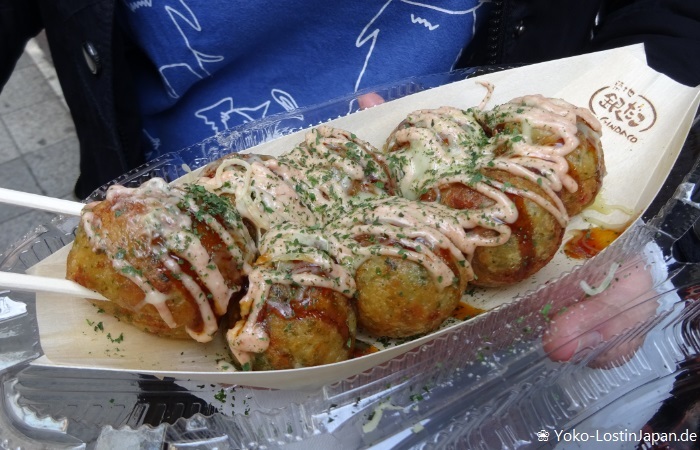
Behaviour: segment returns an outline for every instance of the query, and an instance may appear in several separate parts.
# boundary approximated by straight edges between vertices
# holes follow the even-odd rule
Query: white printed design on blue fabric
[[[187,27],[201,33],[202,29],[197,18],[188,6],[186,5],[184,0],[180,0],[180,3],[184,8],[186,12],[182,12],[170,6],[164,8],[182,37],[188,49],[189,49],[195,61],[177,63],[175,64],[161,66],[159,70],[169,88],[169,95],[174,98],[178,98],[179,94],[172,88],[168,82],[168,74],[172,71],[176,72],[183,68],[190,71],[198,77],[203,78],[211,74],[204,68],[204,63],[212,63],[224,61],[224,57],[220,55],[209,55],[193,49],[187,36]],[[199,69],[195,68],[190,62],[194,63]]]
[[[161,145],[161,142],[159,138],[156,138],[150,135],[150,133],[144,128],[142,130],[145,135],[148,139],[152,146],[154,151],[158,151]]]
[[[284,111],[296,111],[272,127],[271,134],[309,125],[299,108],[403,79],[408,76],[448,71],[453,67],[465,45],[475,33],[478,15],[480,22],[492,0],[377,0],[341,3],[337,8],[341,23],[325,14],[319,18],[319,29],[315,30],[302,23],[287,24],[286,15],[293,16],[298,3],[286,4],[284,16],[274,15],[264,6],[274,2],[249,3],[236,0],[120,0],[124,22],[130,35],[154,63],[135,66],[143,117],[142,141],[152,157],[190,145],[241,124],[260,120]],[[342,104],[332,104],[329,115],[338,116],[357,110],[357,100],[351,100]],[[309,7],[326,5],[322,0],[308,0]],[[259,47],[265,51],[254,53],[249,50]],[[313,17],[307,10],[302,17]]]
[[[265,118],[272,100],[268,100],[254,107],[244,107],[234,108],[234,103],[233,98],[229,96],[224,98],[213,104],[204,108],[197,110],[194,115],[203,120],[206,125],[210,126],[215,133],[225,130],[229,128],[228,122],[233,114],[237,114],[243,117],[243,123]],[[271,89],[271,95],[274,100],[287,111],[291,111],[298,108],[298,104],[290,94],[280,89]]]
[[[427,20],[421,17],[417,17],[412,12],[410,16],[411,18],[411,22],[415,24],[416,23],[424,25],[427,28],[431,31],[436,30],[439,26],[439,24],[435,25],[434,25]]]
[[[124,2],[131,11],[133,12],[140,8],[145,7],[152,7],[152,0],[136,0],[134,1],[124,0]]]
[[[188,79],[188,74],[201,80],[211,74],[205,67],[205,63],[218,63],[224,60],[223,55],[212,55],[201,52],[192,47],[190,36],[194,37],[194,34],[202,32],[202,28],[197,17],[184,0],[167,0],[158,2],[157,7],[162,6],[181,37],[188,51],[183,53],[191,59],[162,65],[158,69],[164,82],[168,95],[172,98],[179,98],[182,94],[172,80]],[[143,0],[129,1],[125,0],[127,6],[133,12],[140,8],[153,7],[152,0]]]
[[[468,14],[473,15],[472,38],[475,32],[476,16],[478,9],[491,0],[480,0],[476,6],[464,9],[456,9],[445,7],[445,3],[451,3],[457,6],[465,2],[458,0],[447,2],[439,0],[416,1],[406,0],[398,0],[398,3],[415,6],[418,10],[410,15],[410,23],[416,25],[424,27],[429,32],[435,31],[440,27],[440,23],[433,23],[419,14],[429,12],[427,11],[441,13],[441,19],[445,20]],[[355,82],[355,91],[359,90],[363,78],[367,70],[370,60],[375,52],[382,25],[381,18],[386,17],[389,24],[393,14],[398,11],[387,10],[394,0],[388,0],[364,28],[356,39],[355,46],[359,49],[369,44],[363,65]],[[455,58],[456,63],[459,54]]]

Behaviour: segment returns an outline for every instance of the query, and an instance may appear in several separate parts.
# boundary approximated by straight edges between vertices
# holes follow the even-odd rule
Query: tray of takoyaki
[[[584,262],[564,247],[577,230],[597,227],[618,234],[644,210],[657,193],[681,146],[664,138],[688,127],[687,111],[697,99],[697,92],[679,87],[675,99],[636,56],[620,52],[609,55],[605,69],[587,64],[584,56],[555,75],[542,77],[550,63],[468,79],[399,99],[284,136],[239,153],[219,155],[177,180],[153,178],[135,185],[114,184],[84,207],[73,243],[32,268],[35,274],[64,277],[103,295],[110,301],[88,301],[52,294],[37,294],[37,314],[44,355],[36,364],[109,369],[264,387],[286,388],[318,386],[363,372],[456,328],[469,326],[469,318],[490,311],[544,285]]]

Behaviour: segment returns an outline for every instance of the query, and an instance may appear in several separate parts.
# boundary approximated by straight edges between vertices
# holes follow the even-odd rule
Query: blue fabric
[[[152,66],[137,68],[145,140],[151,150],[147,157],[151,159],[161,154],[183,148],[238,124],[350,94],[358,90],[418,75],[449,71],[474,32],[479,17],[484,17],[489,0],[365,0],[334,2],[323,0],[288,1],[188,0],[122,0],[119,14],[132,36],[153,62]]]

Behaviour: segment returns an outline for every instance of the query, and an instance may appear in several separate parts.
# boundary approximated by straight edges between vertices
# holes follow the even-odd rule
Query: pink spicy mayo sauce
[[[165,268],[181,281],[198,306],[204,325],[201,331],[186,329],[192,338],[201,342],[209,342],[218,328],[217,318],[225,314],[231,297],[241,287],[228,287],[221,271],[212,261],[212,256],[203,245],[198,235],[194,232],[193,215],[198,214],[201,221],[215,233],[225,245],[225,249],[235,261],[246,261],[245,244],[252,250],[252,240],[246,236],[244,227],[236,226],[243,233],[244,251],[232,237],[232,227],[226,227],[210,215],[201,211],[199,206],[184,190],[169,186],[163,179],[154,178],[135,188],[112,186],[108,191],[105,201],[111,204],[111,211],[127,214],[127,225],[130,235],[145,245],[134,248],[145,254],[136,254],[136,258],[153,258],[161,262]],[[177,325],[167,304],[169,297],[156,289],[138,270],[133,270],[130,262],[120,251],[119,244],[110,238],[109,230],[102,227],[101,221],[92,211],[94,203],[86,206],[82,216],[82,225],[95,251],[105,251],[115,269],[143,290],[145,297],[139,308],[149,304],[154,306],[165,323],[172,327]],[[180,265],[173,255],[188,262],[196,275],[196,279],[181,270]],[[128,205],[139,204],[138,212],[134,213],[135,208]]]
[[[456,278],[469,282],[475,276],[469,264],[477,247],[503,245],[511,236],[509,225],[518,219],[518,211],[507,193],[529,198],[551,213],[565,227],[569,217],[557,193],[562,190],[577,191],[576,181],[568,174],[566,155],[578,147],[577,120],[583,120],[597,133],[601,126],[590,112],[556,99],[536,95],[517,98],[486,113],[478,109],[463,110],[450,107],[417,111],[409,115],[390,136],[383,153],[346,131],[322,126],[308,132],[303,142],[279,158],[239,154],[223,160],[210,175],[195,182],[216,195],[228,195],[240,216],[255,228],[257,246],[248,246],[251,255],[259,255],[257,264],[243,266],[250,286],[240,302],[241,319],[228,330],[226,337],[232,353],[242,366],[269,347],[269,337],[259,317],[273,283],[330,288],[351,298],[356,292],[354,276],[358,268],[373,255],[398,257],[419,263],[427,270],[440,290],[454,283]],[[178,270],[167,258],[167,252],[184,253],[177,244],[190,231],[192,225],[188,213],[172,206],[183,202],[181,193],[154,180],[137,189],[115,188],[107,197],[117,205],[122,197],[147,203],[152,212],[133,219],[145,235],[160,243],[153,250],[172,271]],[[437,203],[419,201],[424,192],[455,182],[464,183],[493,201],[479,209],[457,211]],[[207,268],[208,257],[195,242],[187,259],[207,281],[218,313],[236,290],[226,287],[219,273]],[[486,168],[499,169],[539,184],[544,195],[485,178],[480,172]],[[129,276],[147,294],[143,302],[155,305],[166,323],[172,320],[162,293],[156,292],[139,276]],[[500,122],[518,124],[519,133],[487,135],[482,124],[496,113]],[[94,247],[111,253],[108,241],[90,230],[98,228],[87,207],[83,222]],[[555,145],[535,144],[534,133],[543,130],[554,135]],[[203,341],[215,331],[216,323],[207,323],[203,333],[192,337]],[[438,255],[448,253],[456,263],[458,274]],[[200,311],[206,316],[208,304],[202,303]],[[190,290],[197,299],[195,282]],[[244,254],[231,255],[247,261]],[[115,269],[125,262],[113,261]],[[226,240],[224,229],[216,231]],[[359,243],[371,236],[370,244]],[[501,151],[507,139],[507,152]]]
[[[455,276],[449,266],[436,254],[438,249],[446,250],[455,257],[462,276],[471,281],[473,274],[469,263],[477,247],[502,245],[511,237],[508,224],[517,221],[518,211],[506,193],[529,198],[547,210],[564,226],[570,219],[557,193],[563,188],[574,192],[578,187],[569,173],[565,156],[578,147],[577,120],[581,117],[596,133],[601,127],[591,113],[562,101],[538,96],[528,96],[515,99],[497,109],[504,119],[520,124],[520,137],[512,141],[507,154],[496,154],[506,137],[499,135],[489,139],[477,118],[478,111],[446,107],[412,113],[388,140],[387,148],[400,147],[398,152],[381,154],[366,144],[361,147],[366,157],[348,161],[329,149],[358,141],[351,134],[326,127],[309,132],[304,142],[279,160],[268,160],[265,165],[284,183],[296,188],[298,203],[307,205],[312,214],[297,216],[316,220],[292,221],[300,225],[263,236],[259,252],[267,257],[265,266],[255,267],[250,275],[250,289],[241,302],[242,318],[226,335],[233,353],[242,365],[251,360],[252,355],[266,350],[269,340],[258,317],[272,283],[296,283],[300,285],[329,287],[350,296],[355,292],[353,276],[359,266],[372,255],[401,257],[417,262],[427,269],[441,289],[452,283]],[[417,201],[423,191],[455,182],[468,184],[493,201],[493,205],[474,211],[456,211],[438,204]],[[491,180],[487,183],[480,176],[480,170],[485,167],[501,169],[537,183],[546,194],[541,195]],[[349,188],[351,183],[373,174],[382,186],[395,186],[399,198],[377,189],[357,197]],[[305,261],[321,269],[322,274],[280,273],[270,263],[292,258]],[[545,130],[557,136],[555,145],[534,144],[533,130]],[[380,236],[393,244],[359,245],[356,237]],[[371,173],[357,161],[367,161],[384,169]],[[291,251],[289,242],[302,243],[305,251]],[[270,218],[268,223],[283,224],[291,220]],[[476,232],[488,228],[492,233]],[[387,180],[385,170],[392,174]]]
[[[540,95],[532,95],[514,99],[487,112],[473,109],[464,110],[445,106],[434,110],[419,110],[409,115],[390,136],[386,146],[386,157],[393,176],[398,182],[398,191],[404,198],[417,199],[430,190],[454,183],[461,183],[469,186],[493,201],[486,214],[491,218],[502,223],[514,223],[518,216],[516,208],[508,198],[507,193],[530,199],[553,215],[563,227],[569,219],[566,209],[557,193],[563,188],[574,193],[578,188],[576,181],[568,174],[569,166],[565,157],[579,146],[577,121],[580,117],[596,132],[600,132],[600,124],[590,111],[572,105],[562,100],[547,98]],[[483,177],[483,169],[499,169],[533,182],[542,188],[545,196]],[[497,134],[490,138],[482,127],[481,122],[495,122],[500,124],[517,123],[520,129],[518,134]],[[554,135],[555,145],[536,144],[534,134],[543,130]],[[505,143],[508,150],[502,153]]]

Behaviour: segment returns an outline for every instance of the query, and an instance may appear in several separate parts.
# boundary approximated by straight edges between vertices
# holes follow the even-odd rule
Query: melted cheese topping
[[[218,195],[227,194],[234,197],[237,210],[258,229],[259,237],[276,224],[290,222],[310,226],[321,223],[327,223],[342,214],[343,210],[364,199],[379,196],[387,196],[391,181],[378,151],[370,144],[345,131],[326,126],[321,126],[307,133],[304,141],[280,158],[264,158],[254,155],[240,155],[228,158],[219,164],[213,176],[202,178],[197,182]]]
[[[203,177],[197,182],[216,195],[228,194],[234,198],[235,207],[242,217],[250,221],[257,228],[259,238],[275,224],[286,222],[299,222],[309,225],[316,223],[316,218],[303,204],[298,193],[287,183],[271,170],[270,166],[275,167],[278,161],[272,159],[264,160],[256,156],[251,156],[246,160],[236,157],[225,159],[218,167],[214,176],[210,178]]]
[[[169,186],[163,179],[155,178],[136,188],[113,186],[107,192],[106,200],[115,214],[127,214],[127,228],[131,237],[144,245],[134,246],[134,257],[138,259],[153,258],[160,261],[175,279],[179,279],[196,303],[203,323],[202,330],[186,329],[196,341],[207,342],[218,329],[217,318],[226,313],[230,297],[241,287],[228,287],[224,276],[194,230],[193,216],[195,216],[218,236],[225,245],[226,250],[233,260],[247,263],[250,258],[243,253],[252,249],[252,242],[241,222],[228,229],[210,215],[202,211],[197,203],[182,189]],[[133,267],[119,245],[102,226],[102,221],[92,211],[96,203],[86,205],[82,217],[82,225],[95,251],[103,251],[110,259],[114,268],[144,291],[145,297],[137,310],[147,304],[153,305],[168,326],[177,327],[168,305],[169,296],[156,290],[139,269]],[[179,261],[172,256],[188,262],[196,275],[196,279],[181,270]],[[242,250],[233,238],[234,226],[245,243]],[[213,305],[209,301],[208,297],[212,297]],[[200,286],[206,287],[206,292]]]
[[[392,175],[398,182],[400,194],[406,198],[417,199],[431,190],[454,183],[465,184],[494,202],[488,213],[494,220],[512,224],[517,218],[517,212],[505,193],[530,199],[553,215],[563,227],[570,220],[564,205],[557,193],[564,188],[571,192],[578,190],[577,182],[568,174],[569,166],[565,157],[579,146],[577,120],[582,119],[596,132],[600,132],[600,125],[590,111],[568,104],[562,100],[533,95],[515,99],[488,112],[483,112],[477,109],[461,110],[449,107],[417,111],[409,115],[390,137],[386,145],[387,159]],[[484,176],[484,169],[501,170],[536,184],[543,190],[544,195],[512,186]],[[482,128],[482,121],[493,127],[517,124],[518,134],[499,133],[490,138]],[[537,144],[538,135],[543,132],[555,136],[549,140],[557,144]]]
[[[326,223],[337,217],[336,213],[352,206],[363,199],[381,196],[387,196],[391,181],[378,152],[372,145],[359,139],[352,133],[326,126],[320,126],[306,134],[305,140],[288,153],[280,157],[277,165],[273,170],[287,183],[291,185],[302,197],[302,202],[317,215],[319,222]]]
[[[356,180],[367,176],[366,169],[338,158],[329,148],[345,145],[338,138],[339,133],[327,128],[308,132],[305,142],[279,161],[273,170],[305,197],[299,200],[315,212],[336,213],[317,218],[318,233],[324,238],[308,239],[308,234],[290,231],[266,242],[260,252],[272,261],[282,258],[307,261],[326,270],[325,280],[340,267],[344,274],[352,274],[371,256],[392,256],[416,262],[426,268],[440,290],[453,283],[455,275],[449,265],[435,253],[439,249],[448,251],[461,269],[459,276],[471,280],[474,275],[469,264],[477,247],[503,245],[511,236],[510,224],[518,219],[518,210],[507,194],[526,198],[541,206],[565,226],[569,219],[564,205],[557,193],[564,188],[573,192],[579,188],[568,173],[569,167],[565,157],[579,146],[577,120],[582,119],[597,133],[601,127],[591,113],[562,101],[536,96],[518,98],[487,113],[476,110],[461,110],[449,107],[418,111],[408,116],[391,136],[386,147],[390,151],[380,161],[387,165],[401,197],[386,197],[386,191],[354,199],[348,195],[347,180]],[[248,294],[242,302],[242,310],[250,314],[227,334],[231,349],[242,364],[250,360],[251,354],[266,349],[267,337],[258,322],[258,315],[271,283],[293,281],[303,285],[327,285],[317,277],[301,277],[273,270],[256,268]],[[491,200],[491,204],[476,210],[455,211],[439,204],[414,201],[428,191],[454,183],[462,183]],[[482,172],[485,168],[501,170],[541,186],[542,194],[486,178]],[[520,127],[517,135],[497,134],[490,138],[481,126],[485,116],[499,123],[515,123]],[[537,144],[537,135],[540,131],[554,135],[554,145]],[[303,252],[290,249],[290,242],[303,243],[315,252]],[[361,246],[359,238],[370,242]],[[342,287],[351,292],[346,282]]]
[[[576,183],[569,173],[565,156],[578,147],[577,120],[582,119],[597,133],[601,127],[591,113],[562,101],[538,96],[520,97],[487,113],[482,111],[486,98],[478,109],[462,110],[449,107],[417,111],[409,115],[390,136],[384,154],[347,131],[321,126],[309,132],[302,143],[280,158],[241,154],[223,160],[210,177],[202,177],[195,182],[214,194],[229,196],[239,214],[256,228],[259,258],[254,266],[243,266],[250,286],[240,302],[241,319],[225,335],[233,355],[243,366],[269,347],[269,337],[259,317],[273,284],[330,288],[347,296],[356,294],[355,273],[372,256],[394,257],[416,262],[427,269],[439,290],[474,279],[470,262],[477,247],[503,245],[512,235],[509,225],[518,219],[518,211],[508,194],[528,198],[550,212],[564,226],[569,218],[557,193],[563,189],[576,191]],[[169,251],[188,260],[215,299],[215,313],[220,314],[233,291],[226,286],[217,270],[208,268],[209,259],[192,231],[190,215],[176,207],[182,202],[181,192],[154,180],[137,189],[115,188],[107,198],[118,205],[121,193],[128,192],[129,201],[148,202],[148,213],[133,219],[150,242],[158,242],[152,250],[173,273],[179,274],[176,263],[167,257]],[[457,211],[437,203],[416,201],[425,193],[453,183],[463,183],[491,201],[478,209]],[[525,190],[485,177],[483,169],[497,169],[540,185],[541,193]],[[144,302],[155,305],[166,323],[172,323],[163,294],[153,290],[145,279],[132,275],[128,276],[147,293]],[[518,134],[497,133],[491,138],[481,124],[517,124]],[[94,247],[112,253],[108,240],[88,231]],[[536,144],[537,134],[544,132],[555,136],[553,145]],[[183,282],[196,299],[199,295],[196,282],[183,275]],[[88,211],[83,220],[87,231],[97,227]],[[208,303],[201,302],[200,310],[205,317]],[[245,246],[250,256],[255,254],[255,247]],[[246,254],[234,253],[233,257],[246,260]],[[214,229],[225,240],[225,229]],[[443,259],[445,254],[450,255],[452,266]],[[215,327],[209,323],[205,335]],[[114,260],[115,268],[125,262]]]

